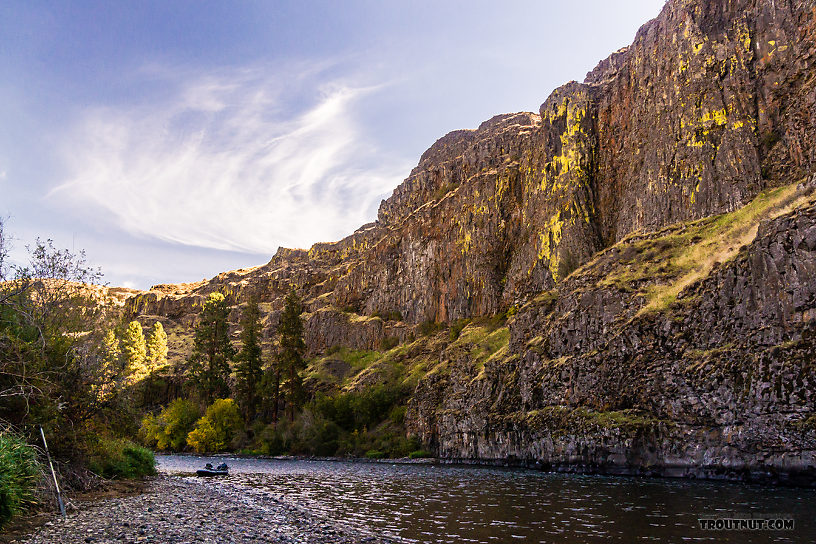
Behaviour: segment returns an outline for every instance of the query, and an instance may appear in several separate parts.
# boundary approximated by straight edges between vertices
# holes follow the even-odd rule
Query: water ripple
[[[534,471],[445,466],[289,460],[227,459],[232,473],[220,483],[236,486],[267,501],[282,500],[305,508],[330,521],[394,537],[401,542],[434,543],[553,542],[572,543],[660,541],[665,542],[816,542],[815,512],[816,491],[783,489],[712,482],[602,477],[543,473]],[[794,532],[732,533],[700,531],[697,518],[722,512],[793,514],[797,527]],[[206,463],[224,460],[192,456],[158,456],[160,469],[166,472],[189,473]]]

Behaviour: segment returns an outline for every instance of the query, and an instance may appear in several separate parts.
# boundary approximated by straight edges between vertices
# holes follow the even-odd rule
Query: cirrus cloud
[[[179,76],[163,70],[152,70],[149,75],[164,88],[164,99],[137,106],[91,108],[85,114],[62,148],[70,173],[65,181],[48,193],[87,216],[104,217],[131,234],[191,246],[255,253],[273,253],[278,246],[305,247],[315,242],[338,239],[374,217],[379,200],[394,188],[410,167],[404,159],[382,157],[374,143],[367,140],[358,115],[367,97],[381,88],[328,79],[322,67],[301,67],[271,71],[244,69]]]

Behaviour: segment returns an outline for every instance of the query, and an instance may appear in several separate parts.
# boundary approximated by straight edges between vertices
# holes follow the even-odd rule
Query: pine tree
[[[260,311],[257,300],[253,297],[244,310],[241,321],[241,337],[242,347],[236,357],[236,396],[244,418],[248,422],[254,419],[259,401],[259,393],[263,376],[262,367],[262,349],[260,345],[260,339],[262,327],[260,320]]]
[[[146,363],[146,345],[142,327],[138,321],[131,321],[126,329],[120,342],[120,349],[123,359],[125,375],[130,382],[134,383],[146,377],[149,372]]]
[[[263,412],[265,416],[270,418],[272,422],[278,423],[278,415],[281,398],[280,392],[281,372],[281,366],[276,357],[273,357],[272,362],[264,372],[263,376],[262,391],[263,391],[262,400]]]
[[[154,324],[146,340],[148,365],[151,371],[159,367],[166,365],[167,361],[168,348],[167,343],[167,335],[161,323],[157,320]]]
[[[193,352],[189,360],[192,374],[200,393],[209,404],[216,398],[223,398],[229,396],[229,388],[227,382],[230,372],[230,362],[234,357],[234,349],[229,339],[229,333],[227,321],[229,310],[224,295],[220,293],[211,293],[206,300],[199,316],[199,322],[195,325],[194,347]]]
[[[293,288],[285,299],[285,305],[278,329],[280,349],[278,359],[282,368],[287,374],[287,406],[289,411],[290,421],[294,421],[294,412],[301,404],[303,399],[302,382],[299,371],[306,367],[303,357],[306,347],[303,337],[303,324],[300,318],[303,309],[300,300]]]

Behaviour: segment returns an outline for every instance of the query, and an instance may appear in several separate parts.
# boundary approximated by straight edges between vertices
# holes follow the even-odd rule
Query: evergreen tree
[[[121,366],[121,357],[120,342],[118,337],[114,328],[108,328],[106,331],[102,341],[101,352],[101,363],[108,369],[116,371],[120,370]]]
[[[254,419],[259,401],[259,393],[263,376],[262,367],[262,349],[260,345],[260,339],[262,327],[260,320],[260,311],[257,300],[253,297],[243,312],[241,322],[241,337],[242,347],[236,357],[236,397],[242,413],[247,422]]]
[[[126,329],[120,342],[120,348],[124,366],[125,374],[130,382],[136,382],[146,377],[149,372],[146,363],[146,345],[142,327],[138,321],[131,321]]]
[[[167,343],[167,335],[161,323],[157,320],[154,324],[147,338],[147,360],[151,371],[159,367],[166,365],[167,361],[168,348]]]
[[[227,382],[230,372],[230,362],[234,357],[234,350],[229,338],[227,319],[229,311],[224,295],[220,293],[211,293],[206,300],[199,315],[199,322],[195,325],[194,348],[189,360],[192,375],[203,398],[209,403],[216,398],[223,398],[229,396],[229,388]]]
[[[303,310],[301,302],[293,288],[285,299],[285,305],[278,329],[280,350],[279,352],[278,361],[282,369],[287,375],[287,406],[289,411],[290,421],[294,421],[294,412],[301,404],[303,399],[302,382],[299,371],[306,367],[303,357],[306,347],[303,337],[303,324],[300,317]]]
[[[120,348],[120,340],[116,333],[114,328],[108,328],[106,331],[99,347],[99,374],[100,378],[99,383],[91,384],[91,391],[94,398],[97,402],[108,401],[114,394],[116,389],[115,378],[122,373],[122,356]]]
[[[271,365],[264,371],[262,387],[263,394],[262,397],[262,404],[265,417],[276,423],[278,420],[278,412],[281,399],[280,396],[281,366],[277,360],[273,357]]]

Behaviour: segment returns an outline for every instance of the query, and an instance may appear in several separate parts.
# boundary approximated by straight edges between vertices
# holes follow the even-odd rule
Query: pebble
[[[27,540],[25,544],[45,544],[77,542],[100,544],[149,542],[159,544],[182,543],[216,544],[227,543],[345,544],[394,542],[389,539],[362,533],[355,534],[346,527],[339,527],[282,500],[274,500],[255,494],[242,492],[240,488],[190,477],[160,475],[150,479],[148,487],[143,494],[80,504],[78,510],[69,514],[66,520],[59,518],[42,526]]]

